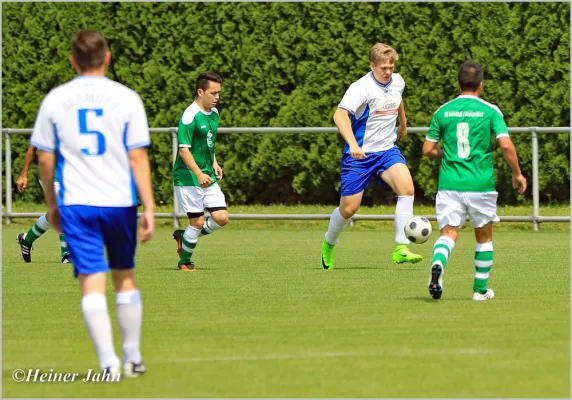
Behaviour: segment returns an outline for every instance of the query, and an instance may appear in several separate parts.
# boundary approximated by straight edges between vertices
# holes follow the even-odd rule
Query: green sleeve
[[[178,144],[179,146],[183,145],[183,147],[191,147],[192,143],[193,133],[194,133],[195,123],[194,118],[191,123],[186,125],[182,122],[182,117],[179,122],[177,138],[178,138]]]
[[[430,125],[429,130],[426,136],[427,139],[434,141],[438,141],[442,138],[441,137],[439,122],[439,114],[435,113],[432,118]]]
[[[491,129],[495,136],[498,137],[499,135],[503,135],[503,134],[508,136],[508,128],[501,113],[495,110],[494,109],[493,114],[491,120]]]

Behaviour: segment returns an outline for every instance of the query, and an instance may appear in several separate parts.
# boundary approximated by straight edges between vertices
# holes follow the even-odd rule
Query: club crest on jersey
[[[212,139],[213,135],[212,130],[209,130],[207,134],[207,143],[208,147],[213,147],[213,143]]]

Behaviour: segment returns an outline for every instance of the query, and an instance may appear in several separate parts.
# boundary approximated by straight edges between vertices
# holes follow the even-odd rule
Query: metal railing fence
[[[532,146],[532,185],[533,211],[531,216],[506,216],[500,217],[501,221],[524,222],[532,222],[534,230],[538,230],[540,222],[570,222],[570,216],[541,216],[539,202],[539,173],[538,134],[563,133],[571,133],[570,127],[509,127],[509,134],[530,134]],[[24,129],[2,128],[5,140],[5,170],[6,210],[2,212],[2,217],[6,219],[6,223],[10,223],[12,218],[38,217],[43,213],[26,212],[14,213],[12,209],[12,200],[11,135],[30,135],[33,129]],[[337,127],[270,127],[266,128],[258,127],[223,127],[218,129],[220,134],[243,133],[274,134],[299,134],[338,133]],[[330,218],[330,214],[231,214],[230,219],[243,220],[326,220]],[[175,226],[179,226],[178,218],[185,218],[185,214],[181,212],[175,195],[173,195],[173,212],[167,213],[159,212],[155,214],[157,218],[172,218]],[[166,127],[164,128],[151,128],[150,133],[170,133],[172,137],[172,162],[174,162],[177,151],[177,127]],[[364,215],[356,214],[351,220],[393,220],[393,215]],[[409,127],[407,133],[424,133],[428,131],[428,127]],[[435,215],[425,215],[430,219],[435,220]]]

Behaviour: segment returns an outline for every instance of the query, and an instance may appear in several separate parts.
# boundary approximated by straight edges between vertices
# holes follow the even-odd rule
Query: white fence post
[[[6,200],[6,214],[11,216],[12,212],[12,179],[11,156],[11,148],[10,135],[7,133],[5,133],[5,168]],[[6,224],[10,224],[12,219],[8,216],[6,219]]]
[[[538,149],[538,136],[536,127],[531,127],[532,137],[532,180],[533,214],[532,218],[533,220],[533,230],[538,232],[539,228],[539,172]]]
[[[179,212],[179,204],[178,199],[175,192],[175,188],[173,186],[173,223],[175,228],[178,229],[180,225],[177,215]],[[172,162],[174,166],[178,150],[177,142],[177,130],[173,129],[171,132],[172,140]]]

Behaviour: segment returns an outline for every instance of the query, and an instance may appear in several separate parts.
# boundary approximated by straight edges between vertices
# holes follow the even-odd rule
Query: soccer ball
[[[418,216],[414,216],[407,222],[404,229],[406,237],[413,243],[417,244],[421,244],[426,242],[429,238],[432,232],[432,226],[430,222],[427,218]]]

